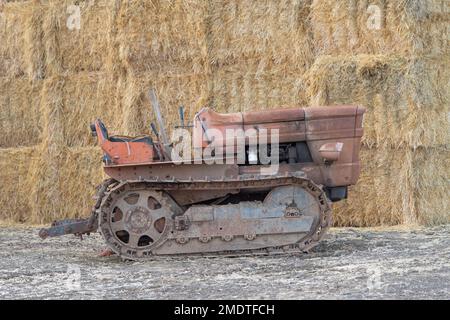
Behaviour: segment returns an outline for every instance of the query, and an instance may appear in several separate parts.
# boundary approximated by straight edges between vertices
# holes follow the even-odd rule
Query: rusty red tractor
[[[364,108],[350,105],[326,107],[297,108],[221,114],[205,108],[198,112],[191,123],[185,124],[183,107],[180,107],[181,124],[174,130],[184,130],[193,135],[193,147],[184,150],[185,162],[174,156],[175,144],[168,139],[162,114],[153,89],[150,96],[158,126],[151,124],[154,139],[149,135],[137,137],[115,136],[109,134],[104,124],[98,118],[91,127],[103,152],[104,171],[109,177],[98,188],[91,216],[85,219],[71,219],[54,222],[50,228],[41,230],[39,234],[42,238],[71,234],[80,236],[99,230],[109,248],[122,258],[134,260],[148,259],[156,255],[243,255],[306,252],[319,243],[331,223],[331,203],[347,198],[347,188],[357,182],[360,171],[359,157]],[[200,154],[202,158],[192,157],[192,153]],[[244,131],[244,135],[230,134]]]

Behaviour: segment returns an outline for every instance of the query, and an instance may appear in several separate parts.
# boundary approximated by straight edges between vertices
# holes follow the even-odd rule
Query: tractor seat
[[[151,137],[149,136],[127,137],[129,136],[111,136],[107,138],[109,139],[108,140],[112,142],[142,142],[146,143],[150,145],[153,145],[153,141]]]
[[[100,128],[102,132],[103,137],[112,142],[142,142],[146,143],[150,145],[153,145],[153,141],[151,137],[146,135],[142,136],[135,137],[121,136],[109,136],[107,129],[103,122],[99,121]]]

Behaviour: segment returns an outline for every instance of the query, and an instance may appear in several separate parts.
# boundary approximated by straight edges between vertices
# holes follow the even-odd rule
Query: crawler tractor
[[[51,227],[38,232],[41,238],[73,234],[80,236],[99,230],[109,248],[122,258],[134,260],[148,259],[156,255],[249,255],[306,252],[319,243],[331,223],[331,203],[347,198],[347,187],[356,183],[360,172],[359,156],[364,108],[359,106],[310,107],[221,114],[205,107],[198,112],[191,123],[185,124],[183,107],[180,107],[181,124],[177,128],[193,134],[194,146],[183,154],[190,160],[184,162],[174,155],[175,143],[168,140],[161,111],[153,90],[149,94],[159,128],[152,123],[153,136],[128,137],[110,135],[104,124],[98,119],[90,126],[103,152],[104,171],[110,177],[98,187],[90,218],[84,219],[73,219],[54,222]],[[244,135],[236,147],[237,135],[227,135],[232,132],[253,132],[253,135]],[[265,146],[258,144],[264,134],[276,132],[277,136],[270,135]],[[190,152],[204,155],[201,159],[189,156]],[[270,155],[270,162],[263,161],[263,154]]]

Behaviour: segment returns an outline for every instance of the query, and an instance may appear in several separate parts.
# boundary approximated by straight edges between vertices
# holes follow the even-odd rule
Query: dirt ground
[[[450,299],[450,225],[432,228],[398,229],[332,229],[321,244],[311,254],[268,257],[213,258],[159,258],[145,262],[125,262],[114,256],[104,258],[97,256],[103,247],[103,242],[99,233],[80,241],[74,237],[40,240],[37,235],[37,228],[0,227],[0,299],[9,299],[173,299],[370,299],[374,298],[389,299]]]

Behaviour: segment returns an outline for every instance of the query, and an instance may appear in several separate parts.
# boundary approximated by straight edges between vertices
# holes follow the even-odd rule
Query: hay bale
[[[316,54],[340,55],[345,54],[387,54],[418,55],[441,55],[448,54],[448,0],[429,0],[425,1],[419,0],[379,0],[367,1],[349,0],[345,1],[323,0],[314,0],[311,6],[311,22]]]
[[[118,130],[122,125],[121,118],[120,101],[117,97],[117,86],[111,78],[107,74],[101,73],[78,73],[78,74],[67,76],[57,76],[45,79],[42,94],[41,112],[44,118],[44,131],[43,136],[48,143],[59,146],[72,147],[93,146],[97,142],[90,135],[89,125],[97,118],[101,118],[112,130]],[[52,128],[45,128],[45,127],[52,126]]]
[[[135,135],[150,133],[150,123],[155,121],[153,109],[148,97],[149,88],[155,89],[166,124],[166,128],[169,134],[174,126],[179,124],[178,108],[182,105],[185,107],[186,120],[190,121],[199,110],[208,104],[209,95],[208,76],[204,74],[172,76],[174,77],[162,76],[157,77],[150,74],[139,77],[134,77],[130,76],[124,84],[122,95],[123,120],[124,126],[122,134]]]
[[[414,151],[410,149],[396,149],[384,148],[376,149],[362,148],[361,153],[362,170],[360,179],[356,185],[349,188],[349,198],[334,205],[333,218],[335,226],[357,226],[361,227],[406,224],[417,224],[434,225],[450,222],[450,216],[448,192],[450,185],[450,165],[449,160],[450,150],[445,148],[421,148]]]
[[[38,144],[41,140],[41,121],[39,113],[40,93],[42,86],[41,82],[30,82],[23,77],[19,78],[0,78],[0,148],[5,148],[27,146],[32,146]]]
[[[46,55],[46,66],[47,72],[54,75],[77,72],[87,72],[106,71],[110,66],[111,60],[109,56],[111,52],[112,25],[114,18],[115,6],[111,2],[106,0],[86,1],[64,0],[52,0],[47,3],[40,5],[43,11],[42,23],[42,27],[44,31],[43,38]],[[77,21],[78,13],[80,18]]]
[[[207,54],[205,38],[206,34],[205,17],[207,13],[208,1],[184,1],[180,0],[168,1],[153,0],[149,1],[130,0],[122,3],[117,20],[117,38],[120,61],[126,70],[136,76],[146,72],[171,75],[178,74],[204,73],[207,60]]]
[[[31,179],[33,186],[30,196],[31,208],[30,220],[34,223],[42,223],[69,217],[80,217],[87,214],[91,204],[90,197],[94,191],[94,184],[98,183],[102,174],[101,165],[101,151],[99,147],[84,147],[97,143],[90,135],[89,125],[95,118],[100,117],[113,129],[121,126],[121,114],[116,103],[116,85],[102,73],[80,73],[72,76],[53,76],[44,80],[40,110],[42,117],[42,141],[37,151],[39,155],[31,165]]]
[[[419,224],[426,225],[432,225],[445,224],[450,222],[450,201],[449,197],[450,181],[450,149],[448,148],[430,149],[421,149],[415,153],[412,163],[413,170],[410,172],[413,181],[412,185],[413,191],[413,196],[415,203],[417,220]]]
[[[449,81],[449,74],[446,70],[448,59],[403,58],[394,56],[372,55],[358,55],[356,56],[323,56],[317,59],[315,63],[305,76],[308,86],[308,94],[311,105],[360,104],[368,108],[364,121],[365,133],[363,140],[363,144],[370,147],[379,146],[404,147],[430,147],[450,144],[448,109],[450,100],[447,88]]]
[[[14,3],[7,3],[9,4],[4,4],[0,12],[0,43],[3,43],[0,47],[0,74],[2,75],[19,76],[24,75],[26,71],[26,67],[23,55],[23,49],[24,45],[23,38],[24,30],[21,21],[22,18],[18,11],[19,6]]]
[[[366,226],[389,225],[394,225],[403,223],[405,214],[413,211],[408,202],[404,203],[401,198],[402,194],[408,195],[407,184],[401,171],[402,165],[401,161],[404,160],[404,153],[398,149],[396,153],[384,153],[374,149],[362,148],[360,154],[360,159],[362,166],[361,174],[357,184],[349,188],[349,194],[348,199],[337,203],[333,205],[333,221],[335,226],[354,226],[361,227]]]
[[[42,10],[38,3],[32,2],[13,2],[11,3],[5,3],[0,10],[0,47],[0,75],[11,77],[19,77],[26,75],[31,79],[39,79],[43,78],[45,72],[44,59],[44,51],[42,41],[42,30],[41,26],[42,22]]]
[[[273,67],[269,69],[259,69],[259,63],[255,63],[246,65],[241,64],[221,67],[212,75],[211,86],[211,101],[210,106],[217,111],[224,112],[235,112],[276,108],[283,107],[300,107],[307,104],[306,90],[306,86],[301,76],[301,71],[284,65],[277,68]]]
[[[44,145],[39,149],[40,157],[32,163],[32,173],[31,177],[32,185],[32,191],[30,194],[30,201],[31,213],[28,220],[33,223],[47,223],[59,219],[86,217],[89,213],[93,203],[92,197],[95,193],[95,188],[103,179],[103,172],[101,169],[101,150],[97,147],[74,148],[54,149],[52,146]]]
[[[89,215],[92,205],[96,202],[92,199],[96,192],[96,188],[106,177],[103,172],[102,165],[102,150],[98,147],[84,147],[80,148],[70,148],[61,165],[60,178],[60,197],[65,200],[60,202],[60,206],[61,218],[66,217],[85,217]]]
[[[31,80],[42,79],[48,76],[74,72],[115,70],[111,56],[113,52],[112,39],[114,35],[112,28],[116,12],[116,7],[106,0],[84,1],[66,0],[62,1],[50,0],[45,2],[30,1],[4,4],[4,10],[0,14],[0,41],[7,46],[0,46],[0,71],[9,76],[20,76],[24,74],[28,75]],[[73,18],[78,14],[78,9],[80,14],[79,27]]]
[[[309,7],[311,0],[254,1],[248,0],[242,1],[232,0],[228,1],[218,1],[210,2],[209,25],[212,35],[208,38],[209,60],[214,65],[220,66],[227,65],[245,65],[247,60],[256,61],[260,70],[270,70],[278,65],[286,65],[295,69],[305,70],[313,63],[312,45],[310,35],[309,16]]]
[[[29,195],[31,191],[32,185],[29,179],[30,173],[30,165],[34,160],[37,155],[35,147],[25,147],[23,148],[16,148],[0,149],[0,179],[1,183],[0,204],[2,209],[0,213],[0,219],[4,221],[15,222],[29,222],[31,208],[29,200]]]

